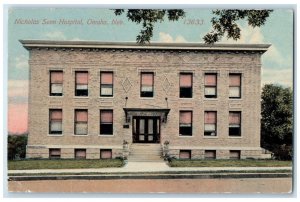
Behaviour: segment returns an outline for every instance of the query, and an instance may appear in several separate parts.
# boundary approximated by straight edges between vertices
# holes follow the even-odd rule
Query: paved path
[[[123,167],[119,168],[101,168],[93,169],[95,168],[85,169],[51,169],[29,170],[8,170],[8,174],[29,173],[27,174],[38,173],[81,173],[85,172],[96,173],[124,173],[133,172],[131,173],[140,172],[177,172],[200,171],[259,171],[288,170],[292,170],[292,167],[170,167],[164,162],[130,162]]]

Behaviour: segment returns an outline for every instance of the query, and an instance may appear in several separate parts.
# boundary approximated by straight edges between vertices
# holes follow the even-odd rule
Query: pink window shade
[[[51,83],[63,83],[63,72],[51,72]]]
[[[110,150],[101,150],[100,154],[101,152],[101,159],[108,159],[112,158],[112,151]]]
[[[88,112],[86,111],[76,111],[76,121],[87,122],[88,120]]]
[[[215,74],[208,74],[206,75],[205,76],[205,85],[216,86],[217,82],[217,78]]]
[[[113,121],[113,113],[110,111],[101,111],[101,122],[104,123],[112,123]]]
[[[55,110],[51,111],[51,112],[50,116],[51,120],[61,120],[62,118],[62,111],[60,110]]]
[[[192,122],[192,113],[190,112],[180,112],[180,123],[187,124],[191,124]]]
[[[232,86],[240,86],[241,76],[242,75],[230,75],[229,78],[229,85]]]
[[[101,73],[101,84],[113,84],[113,73],[109,72],[105,73]]]
[[[240,119],[241,121],[240,117],[240,113],[230,112],[229,115],[229,124],[240,124]]]
[[[60,155],[61,151],[60,153],[60,149],[50,149],[50,153],[49,151],[50,155]]]
[[[86,150],[76,150],[76,155],[75,153],[76,157],[84,157],[85,159],[86,155]]]
[[[180,77],[180,87],[192,87],[192,75],[190,74],[181,74]]]
[[[86,72],[77,72],[76,75],[76,83],[79,84],[83,84],[87,85],[88,83],[88,73]]]
[[[216,112],[205,112],[205,123],[208,124],[215,124],[216,122]]]
[[[153,74],[149,73],[142,73],[142,85],[153,85]]]

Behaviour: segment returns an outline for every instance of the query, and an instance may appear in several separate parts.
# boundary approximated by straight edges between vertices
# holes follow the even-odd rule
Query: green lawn
[[[169,162],[170,167],[281,167],[292,166],[292,161],[288,161],[268,160],[254,160],[250,159],[242,160],[182,160],[174,159]]]
[[[92,159],[81,160],[73,159],[57,159],[33,160],[29,159],[31,160],[22,160],[8,161],[8,170],[18,170],[39,169],[66,169],[87,168],[96,168],[117,167],[122,167],[124,164],[122,160],[118,159],[106,159],[108,160]]]

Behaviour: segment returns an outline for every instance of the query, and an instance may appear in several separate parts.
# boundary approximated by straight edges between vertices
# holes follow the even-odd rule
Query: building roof
[[[134,42],[112,42],[90,41],[71,41],[37,40],[19,40],[27,50],[34,48],[58,48],[73,49],[77,48],[86,49],[124,49],[122,50],[128,49],[135,50],[133,49],[140,50],[184,50],[189,51],[187,50],[195,51],[199,50],[200,51],[238,51],[236,52],[245,51],[258,52],[263,53],[267,51],[271,44],[225,44],[217,43],[212,45],[208,44],[200,43],[170,43],[152,42],[149,44],[141,45]]]

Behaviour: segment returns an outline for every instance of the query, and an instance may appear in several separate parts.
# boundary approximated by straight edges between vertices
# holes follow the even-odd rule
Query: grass
[[[188,160],[174,159],[169,162],[170,167],[281,167],[292,166],[292,161],[288,161],[268,160],[254,160],[250,159],[240,160]]]
[[[70,169],[91,168],[97,168],[118,167],[122,167],[124,164],[122,160],[118,159],[109,159],[105,160],[101,159],[84,159],[80,160],[74,159],[49,159],[41,160],[32,159],[28,160],[20,160],[8,161],[8,170],[19,170],[40,169]]]

